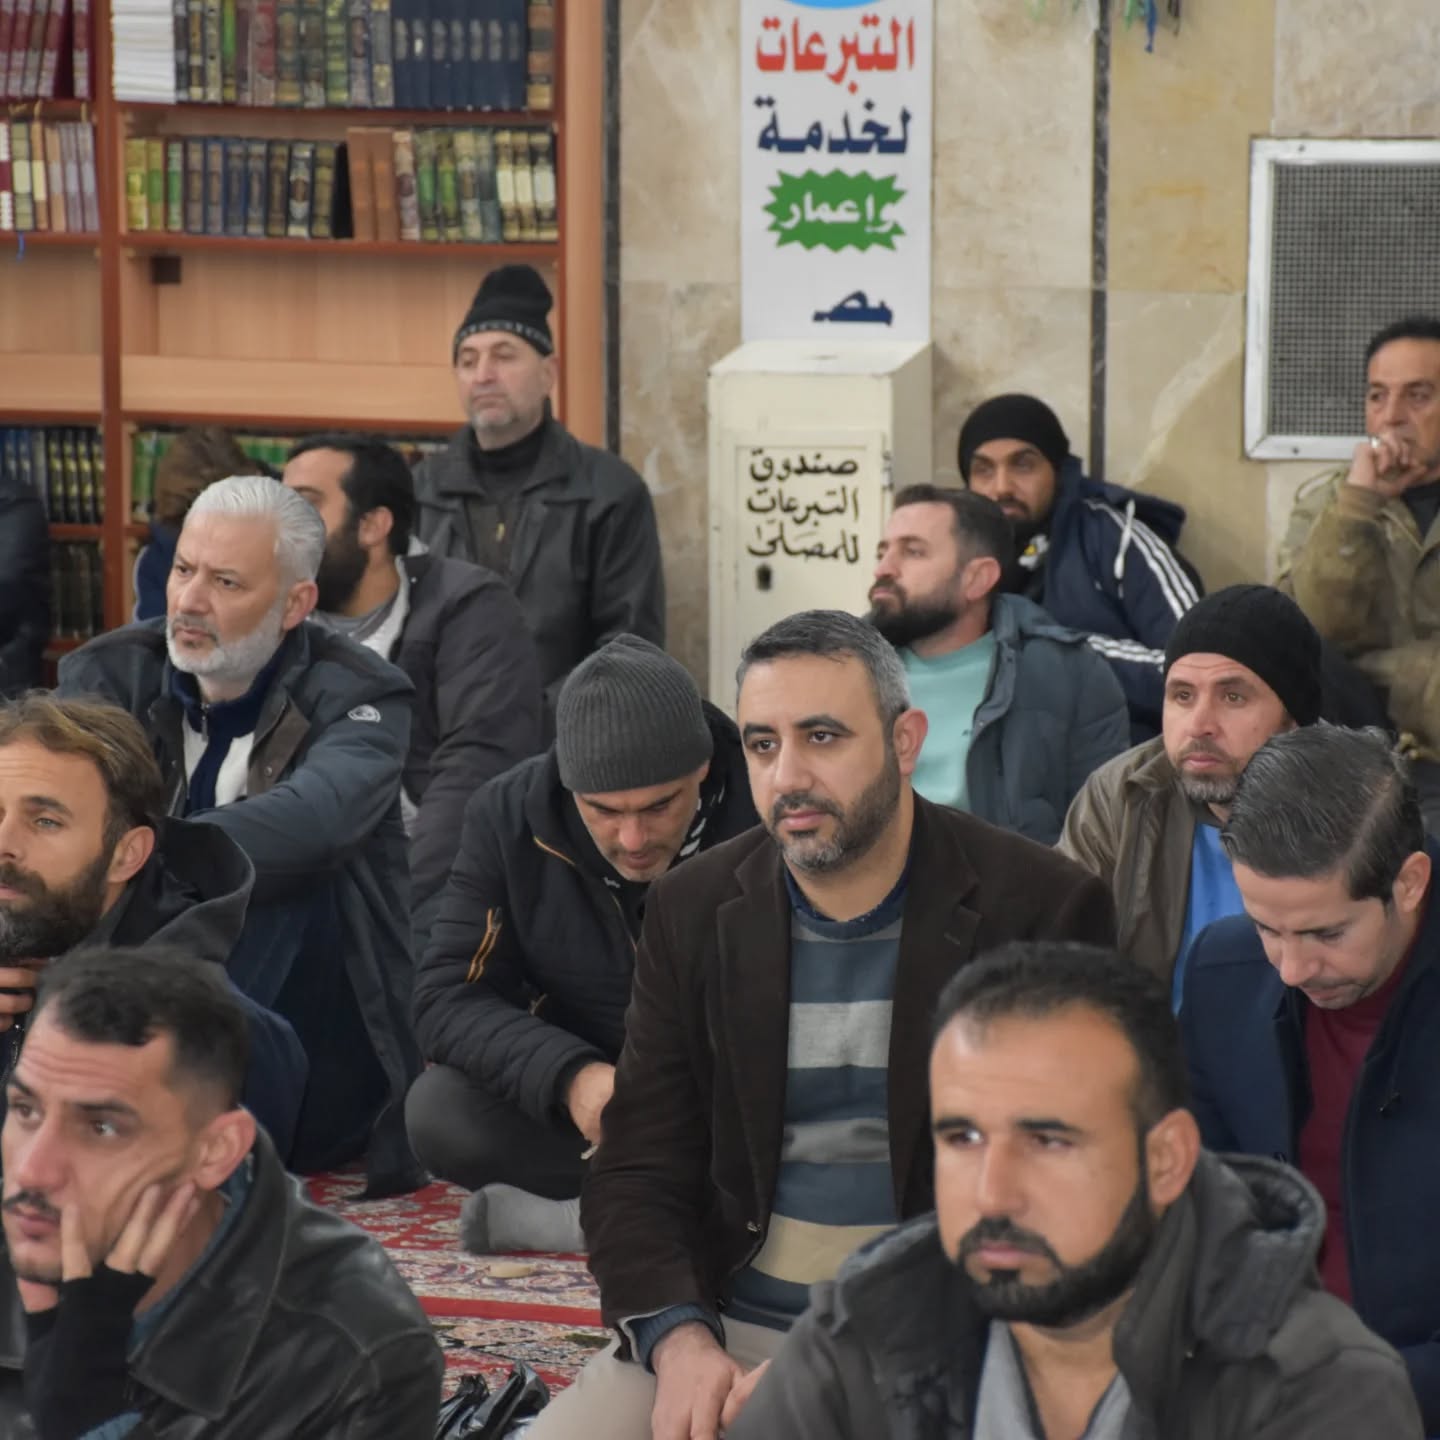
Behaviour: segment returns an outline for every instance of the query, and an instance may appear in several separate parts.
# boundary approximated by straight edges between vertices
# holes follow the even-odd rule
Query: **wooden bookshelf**
[[[557,296],[552,322],[561,368],[556,411],[583,439],[603,444],[603,215],[601,201],[603,8],[586,0],[555,0],[555,95],[551,111],[521,112],[145,104],[114,99],[110,0],[93,0],[96,99],[10,106],[13,114],[49,121],[93,119],[101,229],[98,234],[0,234],[0,425],[99,426],[104,457],[105,519],[98,525],[52,525],[55,543],[99,543],[103,557],[105,622],[112,627],[130,618],[133,554],[147,531],[131,517],[131,445],[136,430],[205,423],[246,431],[287,433],[343,427],[396,435],[444,436],[463,420],[449,362],[452,334],[486,270],[520,260],[539,267]],[[137,136],[223,135],[342,139],[349,126],[442,127],[454,125],[553,127],[560,238],[555,243],[483,244],[281,239],[143,232],[126,230],[123,142]],[[81,642],[58,636],[49,649],[57,655]]]

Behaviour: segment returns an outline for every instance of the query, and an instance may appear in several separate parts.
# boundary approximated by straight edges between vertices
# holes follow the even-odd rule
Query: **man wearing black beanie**
[[[1043,606],[1060,625],[1086,634],[1093,648],[1108,660],[1126,692],[1133,742],[1151,738],[1159,731],[1162,705],[1161,659],[1172,628],[1202,593],[1196,576],[1174,550],[1186,517],[1183,508],[1159,497],[1094,481],[1084,474],[1055,411],[1033,396],[1009,393],[985,401],[963,422],[958,441],[958,466],[966,486],[1000,503],[1016,530],[1017,552],[1002,584]]]
[[[1131,749],[1094,773],[1072,803],[1058,847],[1110,884],[1118,907],[1120,950],[1172,982],[1178,1006],[1190,943],[1210,922],[1243,912],[1243,904],[1219,836],[1241,775],[1251,756],[1272,736],[1319,720],[1322,701],[1322,647],[1319,635],[1292,600],[1268,585],[1235,585],[1202,599],[1176,626],[1165,651],[1163,735]]]
[[[457,391],[468,420],[443,452],[422,462],[416,472],[417,536],[434,554],[476,562],[506,577],[517,597],[537,645],[549,718],[565,677],[580,661],[618,634],[631,633],[664,646],[665,611],[658,531],[649,491],[640,476],[619,457],[577,441],[551,413],[551,400],[559,374],[548,316],[554,300],[542,276],[529,264],[500,266],[485,277],[454,337],[452,355]]]

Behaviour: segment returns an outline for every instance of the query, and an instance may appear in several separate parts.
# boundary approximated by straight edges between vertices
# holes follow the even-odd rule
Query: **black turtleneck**
[[[547,422],[543,419],[532,432],[509,445],[490,450],[482,449],[471,431],[469,447],[472,470],[484,494],[466,501],[466,514],[475,561],[508,577],[511,545],[520,507],[520,494],[535,470],[544,441]]]

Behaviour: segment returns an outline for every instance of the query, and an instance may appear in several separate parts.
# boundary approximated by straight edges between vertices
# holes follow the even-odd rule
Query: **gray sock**
[[[580,1199],[550,1200],[505,1184],[493,1184],[473,1193],[463,1202],[460,1218],[461,1247],[473,1254],[490,1254],[515,1250],[549,1251],[567,1253],[583,1252],[585,1244],[580,1225]]]

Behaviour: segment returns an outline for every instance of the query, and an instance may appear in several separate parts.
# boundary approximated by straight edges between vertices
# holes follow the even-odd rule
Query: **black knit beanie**
[[[1294,601],[1273,587],[1255,584],[1229,586],[1202,599],[1178,621],[1165,651],[1165,674],[1181,656],[1200,652],[1222,655],[1247,667],[1271,687],[1297,725],[1310,725],[1319,720],[1322,702],[1321,643],[1319,634]]]
[[[1027,443],[1035,447],[1059,474],[1070,453],[1069,440],[1057,416],[1046,404],[1032,396],[1021,394],[1006,394],[985,401],[972,412],[961,428],[958,445],[958,460],[961,476],[968,484],[971,461],[977,449],[990,441],[1005,439]]]
[[[620,635],[578,665],[567,678],[558,697],[556,716],[556,753],[562,785],[579,794],[603,794],[664,784],[690,774],[711,758],[714,744],[697,686],[685,668],[654,645],[634,635]]]
[[[553,340],[547,318],[553,304],[552,294],[544,280],[534,267],[524,264],[513,264],[500,267],[485,276],[455,337],[452,349],[452,362],[458,359],[459,347],[468,336],[485,331],[505,331],[529,342],[543,357],[553,353]]]

